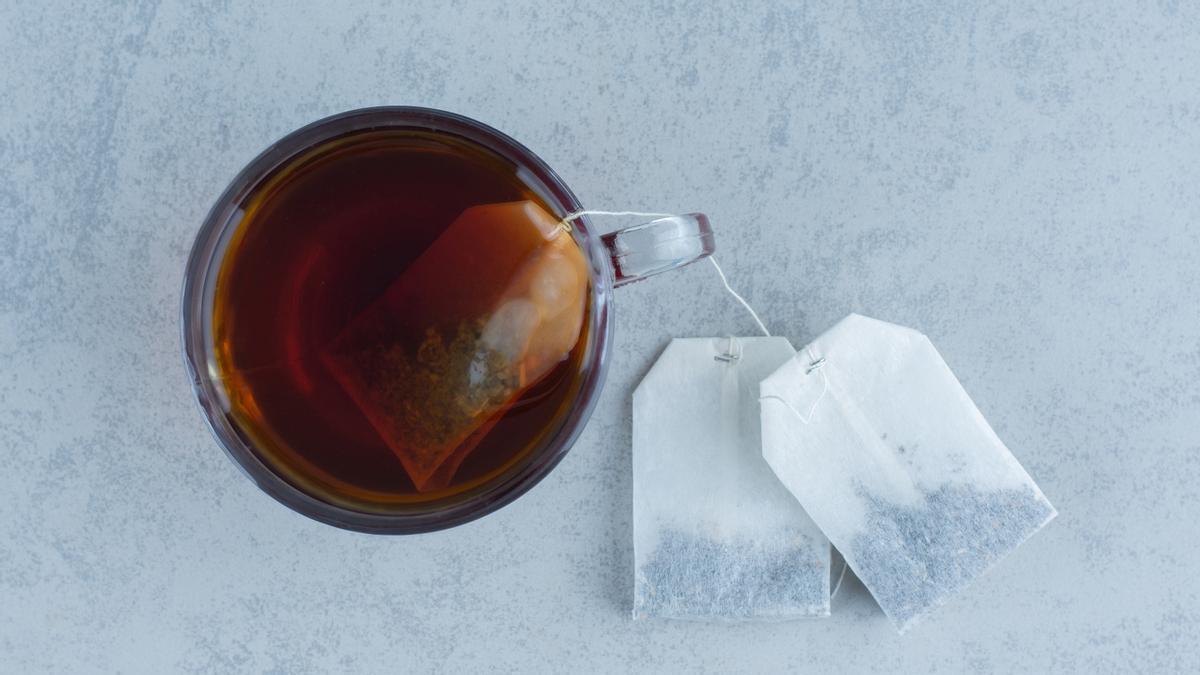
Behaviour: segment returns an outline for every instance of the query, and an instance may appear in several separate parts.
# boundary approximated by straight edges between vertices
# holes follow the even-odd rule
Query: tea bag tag
[[[1034,482],[1002,443],[928,339],[914,330],[852,314],[815,340],[761,382],[763,455],[777,476],[840,552],[900,632],[957,592],[1050,521],[1057,513]]]
[[[672,340],[633,394],[633,511],[635,578],[634,616],[732,620],[792,618],[829,615],[830,544],[772,472],[761,455],[759,381],[792,358],[795,349],[782,337],[690,338]]]

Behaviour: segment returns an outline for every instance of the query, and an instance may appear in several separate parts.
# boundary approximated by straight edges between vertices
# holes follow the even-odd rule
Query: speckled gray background
[[[0,640],[0,670],[77,672],[732,671],[1167,671],[1200,669],[1200,568],[1196,546],[1200,493],[1200,16],[1194,3],[1073,2],[1061,10],[864,2],[841,8],[782,3],[550,2],[244,3],[79,3],[5,1],[0,9]],[[914,326],[930,335],[981,408],[1063,515],[912,634],[899,638],[859,583],[851,581],[825,620],[767,626],[631,622],[630,391],[669,337],[753,330],[704,265],[621,291],[615,357],[607,387],[581,442],[549,478],[511,507],[454,531],[400,539],[340,532],[286,511],[243,478],[212,441],[192,401],[178,352],[178,290],[189,243],[210,204],[241,166],[279,135],[329,113],[387,102],[458,110],[509,132],[547,159],[591,208],[700,209],[712,215],[726,272],[778,332],[801,344],[851,310]]]

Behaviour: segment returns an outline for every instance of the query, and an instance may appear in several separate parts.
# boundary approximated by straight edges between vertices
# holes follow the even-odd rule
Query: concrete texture
[[[1200,667],[1200,564],[1195,547],[1200,501],[1200,16],[1195,3],[1077,2],[1064,6],[861,2],[845,7],[774,3],[576,2],[234,3],[73,3],[8,1],[0,7],[0,562],[0,670],[7,672],[854,672],[1193,672]],[[192,400],[179,355],[177,320],[181,271],[193,236],[209,205],[241,166],[279,135],[331,112],[388,102],[457,110],[509,132],[547,159],[591,207],[707,211],[717,228],[721,264],[774,330],[800,345],[852,310],[915,327],[930,335],[996,429],[1062,513],[1054,523],[910,634],[899,638],[859,583],[851,579],[826,620],[762,626],[631,621],[630,391],[671,336],[752,334],[753,325],[704,265],[621,290],[613,371],[590,427],[554,474],[518,502],[476,523],[430,536],[383,538],[338,531],[291,513],[258,491],[214,445]]]

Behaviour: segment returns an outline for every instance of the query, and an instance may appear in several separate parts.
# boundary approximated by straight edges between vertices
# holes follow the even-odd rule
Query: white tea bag
[[[778,476],[838,550],[901,632],[990,567],[1057,515],[1053,507],[988,424],[927,338],[914,330],[851,314],[761,382],[763,455]]]
[[[759,381],[791,358],[795,351],[784,337],[762,338],[696,338],[672,340],[633,394],[633,508],[635,575],[634,616],[706,619],[779,619],[829,615],[829,543],[761,457]]]

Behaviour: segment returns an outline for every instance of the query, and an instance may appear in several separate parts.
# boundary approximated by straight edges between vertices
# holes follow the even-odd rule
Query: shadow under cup
[[[220,309],[228,262],[244,254],[240,250],[259,217],[260,197],[311,159],[314,150],[334,146],[341,140],[364,137],[422,138],[487,154],[506,166],[533,199],[556,219],[581,209],[577,199],[548,166],[527,149],[501,133],[482,124],[451,113],[421,108],[385,107],[353,111],[326,118],[289,134],[254,159],[221,195],[200,230],[187,265],[182,300],[182,337],[185,361],[197,398],[215,436],[227,453],[262,490],[298,513],[338,527],[373,533],[417,533],[454,526],[492,512],[529,490],[560,461],[581,431],[595,403],[605,372],[611,328],[608,317],[614,281],[609,246],[589,232],[583,218],[573,221],[572,236],[587,263],[589,283],[583,330],[572,356],[569,387],[559,392],[561,413],[552,417],[502,469],[484,473],[449,490],[400,492],[376,499],[315,482],[278,459],[262,429],[249,422],[236,385],[224,365],[221,350],[228,348],[219,337]],[[276,292],[281,307],[291,301],[286,292]],[[305,411],[297,409],[291,419],[303,419]],[[266,266],[274,256],[258,253]],[[396,263],[395,275],[403,272],[403,263]],[[398,461],[392,469],[404,472]],[[263,306],[274,304],[269,296]]]

